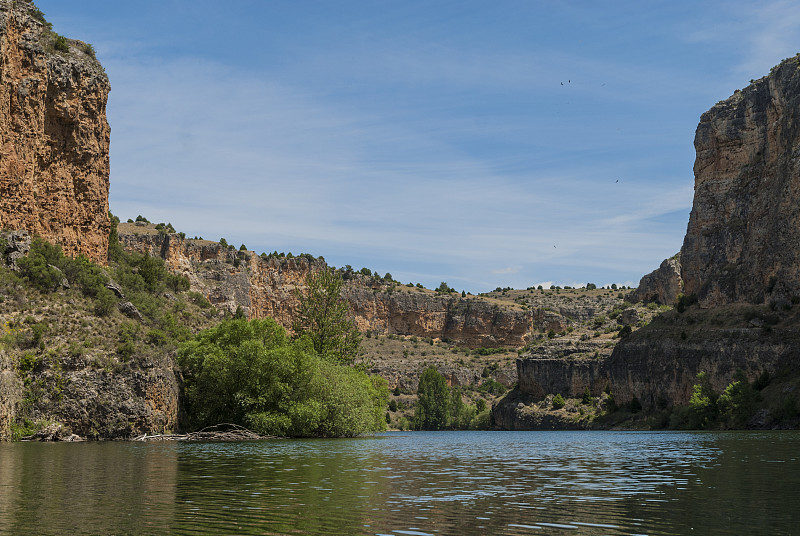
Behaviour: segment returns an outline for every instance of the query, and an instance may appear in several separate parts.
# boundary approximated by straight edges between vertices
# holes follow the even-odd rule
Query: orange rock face
[[[108,241],[109,141],[110,131],[106,116],[106,106],[110,85],[102,66],[92,57],[90,48],[79,41],[66,40],[68,51],[55,51],[55,35],[37,18],[34,4],[0,0],[0,228],[25,229],[61,246],[67,255],[83,254],[95,262],[105,264]]]

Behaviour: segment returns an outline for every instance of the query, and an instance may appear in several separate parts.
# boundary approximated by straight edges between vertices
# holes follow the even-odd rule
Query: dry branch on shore
[[[185,434],[144,434],[131,439],[134,441],[238,441],[253,440],[276,439],[276,436],[264,436],[238,425],[225,423],[205,428],[199,431]]]

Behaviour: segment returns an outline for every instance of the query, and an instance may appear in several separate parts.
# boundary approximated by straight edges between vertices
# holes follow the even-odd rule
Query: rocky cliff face
[[[663,261],[658,269],[644,276],[641,280],[638,287],[627,298],[632,302],[653,302],[665,305],[674,305],[684,288],[681,272],[680,254]]]
[[[800,56],[784,61],[764,77],[703,113],[696,135],[695,196],[681,255],[665,260],[659,269],[643,278],[631,300],[673,304],[679,293],[696,296],[702,309],[682,314],[674,311],[617,344],[611,354],[593,360],[531,355],[517,361],[520,390],[526,396],[540,397],[553,393],[579,397],[586,387],[596,396],[608,385],[621,404],[636,397],[646,409],[688,403],[698,372],[707,372],[714,389],[722,391],[739,368],[752,380],[761,372],[796,374],[800,362],[799,317],[792,308],[800,301]]]
[[[538,400],[549,394],[561,394],[566,397],[580,397],[587,386],[593,396],[600,396],[607,387],[613,392],[618,403],[626,403],[636,397],[645,409],[658,409],[688,402],[699,372],[706,372],[715,391],[722,392],[731,381],[736,370],[743,370],[751,382],[766,370],[772,375],[793,370],[798,356],[797,347],[800,342],[794,329],[775,330],[766,336],[761,328],[704,328],[686,337],[686,329],[661,326],[652,326],[641,330],[625,341],[618,344],[610,356],[602,356],[598,359],[560,359],[529,357],[517,360],[520,391]]]
[[[696,133],[695,194],[681,259],[685,294],[696,294],[702,307],[738,302],[761,303],[774,300],[784,301],[800,293],[800,137],[800,56],[786,60],[772,69],[771,73],[713,107],[702,116]]]
[[[273,317],[286,328],[291,328],[293,314],[298,304],[296,289],[303,289],[309,273],[326,267],[324,260],[306,256],[289,258],[261,257],[252,252],[236,251],[214,242],[181,238],[176,234],[158,234],[151,226],[130,224],[119,225],[119,234],[125,249],[161,256],[171,270],[189,278],[192,290],[202,293],[216,306],[234,312],[240,307],[251,318]],[[534,314],[518,308],[495,304],[480,298],[443,295],[406,287],[392,287],[353,273],[346,282],[345,296],[352,306],[359,329],[380,334],[394,334],[449,339],[468,347],[524,346],[531,333]]]
[[[531,313],[497,305],[476,297],[463,297],[454,295],[438,295],[425,292],[403,290],[392,293],[381,287],[373,288],[364,284],[364,280],[355,280],[347,286],[346,297],[353,307],[358,325],[362,331],[371,330],[379,333],[409,335],[453,340],[470,347],[523,346],[530,336],[533,317]]]
[[[97,262],[105,263],[109,230],[108,205],[109,173],[109,126],[106,119],[106,104],[110,86],[102,66],[94,59],[92,49],[82,42],[58,38],[32,3],[18,0],[0,0],[0,229],[25,229],[61,246],[68,255],[82,254]]]

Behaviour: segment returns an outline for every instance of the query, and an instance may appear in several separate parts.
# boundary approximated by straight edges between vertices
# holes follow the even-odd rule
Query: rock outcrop
[[[238,251],[211,241],[183,238],[177,234],[157,233],[151,225],[119,224],[119,235],[125,249],[162,257],[170,270],[189,279],[192,290],[201,293],[215,306],[233,312],[240,309],[251,318],[272,317],[287,329],[291,329],[293,314],[299,303],[297,289],[303,290],[308,275],[327,266],[323,259],[305,255],[290,258],[269,256],[261,257],[250,251]],[[346,281],[344,295],[351,304],[359,330],[382,334],[393,334],[448,339],[468,347],[524,346],[531,333],[535,313],[472,296],[445,295],[388,284],[351,272]]]
[[[686,403],[690,397],[699,372],[706,372],[714,390],[720,393],[731,382],[735,372],[741,369],[751,382],[765,371],[771,375],[796,373],[800,340],[795,329],[775,329],[765,333],[763,329],[752,326],[748,328],[715,328],[704,327],[688,336],[682,328],[654,325],[638,331],[615,347],[612,355],[598,359],[571,359],[530,356],[517,360],[520,391],[538,400],[549,394],[561,394],[566,397],[581,397],[587,386],[593,396],[600,396],[607,388],[613,392],[618,403],[623,404],[637,398],[645,409],[662,409],[669,406]]]
[[[678,254],[673,257],[664,260],[658,269],[642,277],[638,287],[628,295],[628,300],[632,302],[653,302],[665,305],[674,305],[684,288],[681,272],[681,256]]]
[[[110,85],[104,70],[95,58],[91,45],[57,36],[50,28],[37,8],[28,1],[0,0],[0,229],[24,229],[61,246],[68,255],[82,254],[96,262],[105,264],[109,229],[108,204],[109,178],[109,127],[106,117],[106,106]]]
[[[696,134],[695,191],[693,205],[681,255],[682,274],[687,295],[695,294],[703,307],[739,302],[760,303],[773,300],[784,300],[800,294],[800,136],[800,56],[786,60],[772,69],[769,75],[754,82],[702,115]]]

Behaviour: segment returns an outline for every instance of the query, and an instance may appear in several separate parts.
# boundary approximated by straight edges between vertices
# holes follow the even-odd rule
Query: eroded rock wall
[[[681,258],[679,254],[663,261],[658,269],[642,277],[638,287],[629,295],[628,300],[632,302],[653,302],[665,305],[674,305],[678,299],[679,295],[683,293],[684,287],[682,276]]]
[[[119,237],[127,250],[161,256],[171,271],[188,277],[192,289],[205,295],[214,306],[234,312],[240,307],[251,318],[272,317],[287,329],[291,328],[293,316],[299,302],[297,290],[303,291],[308,274],[326,267],[324,260],[305,256],[289,258],[261,257],[250,251],[236,251],[214,242],[182,238],[175,234],[160,234],[143,225],[119,224]],[[344,296],[351,304],[359,330],[387,335],[391,334],[448,339],[468,347],[524,346],[531,335],[534,313],[493,303],[479,298],[437,294],[416,289],[394,289],[357,274],[352,274],[345,284]]]
[[[522,358],[517,361],[520,391],[537,399],[559,393],[566,397],[581,397],[587,386],[593,396],[598,396],[607,388],[613,392],[617,403],[624,404],[636,397],[645,409],[662,409],[669,406],[688,403],[699,372],[706,372],[714,390],[719,393],[732,381],[737,370],[742,370],[752,383],[765,370],[772,375],[797,373],[800,350],[800,338],[794,329],[772,330],[767,334],[760,328],[705,329],[686,338],[682,329],[654,326],[648,326],[617,345],[611,355],[592,360]]]
[[[109,178],[109,144],[110,130],[106,117],[106,106],[110,85],[102,66],[91,56],[89,47],[80,41],[65,40],[68,51],[55,51],[54,44],[56,37],[43,21],[32,3],[16,0],[0,0],[0,229],[24,229],[60,245],[68,255],[82,254],[99,263],[105,264],[109,229],[108,204]]]
[[[773,68],[769,75],[756,81],[727,99],[718,103],[702,116],[696,134],[695,190],[693,206],[682,250],[681,265],[686,294],[696,294],[702,307],[738,302],[761,303],[773,300],[785,300],[800,293],[800,158],[800,57],[794,57]]]

